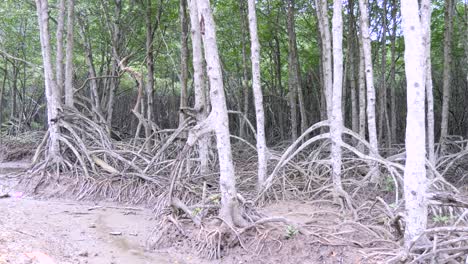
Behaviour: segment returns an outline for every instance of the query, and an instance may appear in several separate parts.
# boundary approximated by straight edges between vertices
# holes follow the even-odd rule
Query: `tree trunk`
[[[108,21],[108,25],[111,29],[112,35],[111,37],[113,62],[111,68],[111,75],[117,75],[118,73],[119,65],[120,61],[116,61],[121,59],[121,43],[122,41],[120,21],[121,21],[122,7],[122,0],[114,0],[115,4],[113,19],[114,23],[110,24],[110,21]],[[106,123],[108,131],[106,132],[110,133],[112,129],[112,121],[115,99],[115,94],[118,88],[119,83],[119,79],[113,78],[109,81],[108,94],[108,99],[106,103]]]
[[[431,4],[430,0],[421,0],[421,18],[422,36],[424,41],[425,51],[424,55],[425,57],[425,87],[426,91],[427,113],[427,130],[428,158],[431,164],[434,166],[436,165],[435,149],[434,126],[434,108],[433,89],[431,67],[431,34],[430,30],[431,20]]]
[[[354,4],[354,0],[348,1],[349,17],[348,45],[349,61],[349,71],[348,69],[349,77],[349,81],[351,93],[351,110],[352,130],[357,133],[359,133],[359,126],[358,103],[358,99],[356,91],[355,64],[356,55],[358,54],[358,50],[356,46],[356,32],[355,27]]]
[[[378,155],[378,146],[376,126],[375,99],[375,92],[373,76],[373,71],[371,53],[371,46],[369,32],[369,21],[367,7],[367,2],[364,0],[359,0],[359,5],[361,13],[361,34],[364,62],[366,80],[367,90],[367,120],[369,139],[371,148],[370,151],[370,155],[374,156]],[[374,165],[372,169],[372,173],[371,182],[379,182],[379,174]]]
[[[287,5],[288,5],[287,18],[287,27],[289,44],[288,59],[288,72],[289,78],[288,82],[289,94],[290,116],[291,122],[291,136],[292,142],[296,140],[298,136],[297,131],[298,127],[297,108],[297,94],[299,82],[298,77],[298,73],[297,54],[295,48],[296,42],[294,28],[294,0],[288,0]]]
[[[396,43],[397,21],[397,16],[396,18],[397,10],[397,4],[396,0],[392,0],[392,9],[391,13],[392,19],[392,24],[391,47],[391,54],[390,77],[390,101],[391,99],[390,106],[390,110],[391,122],[390,120],[391,134],[390,139],[391,143],[397,143],[397,122],[396,99],[396,85],[397,85],[395,77],[396,57]]]
[[[407,106],[406,143],[406,162],[404,176],[404,190],[406,217],[405,240],[405,246],[408,248],[412,240],[419,236],[426,229],[427,223],[426,182],[426,175],[425,160],[426,154],[425,143],[425,91],[424,87],[425,79],[425,49],[423,40],[422,27],[419,19],[418,0],[406,0],[401,3],[402,23],[405,45],[405,69],[407,84]]]
[[[3,104],[3,100],[5,92],[5,90],[8,74],[7,67],[8,63],[6,59],[5,61],[5,68],[3,69],[4,73],[4,77],[2,82],[2,86],[0,88],[0,133],[3,122],[3,112],[4,108]],[[0,145],[1,143],[1,136],[0,138]]]
[[[210,114],[214,120],[212,124],[216,135],[217,147],[219,160],[220,174],[221,207],[219,213],[220,218],[228,223],[240,226],[245,225],[245,221],[241,215],[237,199],[237,195],[235,173],[232,158],[229,127],[229,122],[220,62],[216,40],[216,35],[215,24],[210,5],[209,0],[198,0],[197,3],[199,13],[200,21],[204,28],[200,31],[205,33],[203,34],[203,40],[207,70],[210,86],[210,95],[212,110]]]
[[[330,127],[332,144],[331,152],[332,172],[333,184],[335,192],[334,194],[336,198],[343,193],[343,189],[341,179],[342,151],[341,151],[343,127],[342,102],[343,69],[343,52],[342,48],[343,36],[342,0],[334,0],[333,5],[332,29],[333,33],[332,43],[333,49],[333,79],[332,102],[332,110],[331,123]],[[328,41],[325,38],[324,41]]]
[[[448,135],[449,108],[451,93],[451,81],[452,47],[453,23],[454,4],[454,0],[445,0],[445,20],[444,43],[444,53],[443,76],[443,100],[442,105],[441,126],[441,130],[440,139],[442,153],[445,148],[445,141]]]
[[[362,46],[362,39],[361,39],[359,47],[360,52],[359,53],[359,77],[358,81],[359,91],[359,134],[364,140],[366,137],[366,90],[365,73],[364,64],[365,66],[364,54]]]
[[[180,79],[181,83],[180,98],[180,109],[186,108],[188,104],[188,91],[187,87],[188,77],[188,33],[187,5],[187,0],[180,0],[180,7],[179,14],[181,26],[181,60]],[[185,119],[185,115],[182,110],[179,113],[179,125],[183,123]]]
[[[51,50],[49,30],[48,19],[49,21],[48,8],[48,0],[36,0],[37,13],[40,32],[41,52],[42,52],[44,72],[46,97],[47,103],[48,124],[49,130],[49,139],[48,158],[54,161],[60,160],[60,147],[59,142],[60,132],[57,117],[58,119],[58,113],[61,108],[60,98],[57,85],[54,78],[54,74],[52,68]]]
[[[190,17],[192,45],[193,61],[193,67],[195,102],[194,107],[197,113],[196,118],[199,125],[202,121],[206,119],[208,111],[206,103],[206,91],[205,78],[203,68],[204,64],[203,59],[202,41],[197,7],[196,0],[190,0]],[[209,173],[209,149],[210,137],[203,134],[199,140],[198,146],[200,163],[200,175],[206,175]]]
[[[74,36],[74,0],[68,0],[67,3],[68,7],[67,22],[67,38],[66,49],[65,72],[65,82],[64,86],[65,104],[68,107],[74,107],[74,101],[73,78],[73,58]]]
[[[64,60],[64,53],[63,48],[64,40],[63,36],[64,34],[65,22],[64,24],[65,19],[66,9],[65,4],[65,0],[59,0],[59,6],[57,23],[56,40],[57,44],[56,51],[56,80],[57,88],[60,94],[60,99],[64,93],[64,66],[63,62]]]
[[[249,95],[248,72],[248,67],[247,52],[246,48],[247,44],[247,40],[246,36],[248,31],[248,26],[245,20],[246,20],[245,1],[239,1],[240,6],[242,41],[242,65],[243,75],[242,82],[243,96],[243,100],[241,103],[242,111],[245,116],[248,117],[249,107]],[[239,128],[239,134],[241,138],[246,138],[247,134],[246,124],[246,120],[239,114],[239,119],[240,123]]]
[[[381,75],[379,101],[380,101],[379,108],[380,108],[379,115],[379,135],[378,142],[386,141],[388,148],[390,139],[389,141],[390,134],[386,126],[387,98],[386,72],[387,58],[387,45],[386,41],[387,29],[387,0],[383,0],[382,19],[382,29],[381,50],[382,48],[381,55]]]
[[[327,118],[331,121],[332,113],[332,99],[333,79],[332,70],[331,39],[329,27],[328,12],[328,6],[326,0],[316,0],[317,11],[319,28],[320,30],[320,35],[322,46],[322,60],[323,76],[324,92],[326,104],[327,114]]]
[[[154,143],[152,139],[148,140],[151,136],[152,132],[153,113],[154,109],[153,101],[154,93],[154,83],[155,85],[154,76],[154,63],[153,46],[154,32],[155,30],[152,25],[152,0],[147,0],[145,21],[146,23],[146,56],[147,76],[147,80],[145,88],[147,106],[146,107],[146,118],[148,123],[145,127],[145,135],[148,141],[146,148],[149,153]],[[142,112],[143,116],[145,114]]]
[[[97,87],[96,72],[94,64],[92,49],[90,41],[88,35],[88,27],[85,21],[79,17],[78,18],[80,27],[83,40],[83,44],[85,52],[86,63],[88,67],[88,76],[92,79],[88,82],[90,83],[91,105],[94,115],[95,121],[101,122],[105,121],[102,110],[101,105],[101,101],[99,98],[98,88]]]
[[[258,155],[258,176],[257,189],[258,191],[262,190],[265,180],[267,172],[267,164],[268,160],[267,155],[267,150],[265,134],[265,118],[263,104],[263,97],[261,85],[260,66],[260,45],[257,30],[257,20],[256,15],[255,0],[248,0],[248,10],[249,24],[251,43],[251,55],[252,69],[253,91],[256,111],[257,137],[256,135],[257,144],[256,144]]]

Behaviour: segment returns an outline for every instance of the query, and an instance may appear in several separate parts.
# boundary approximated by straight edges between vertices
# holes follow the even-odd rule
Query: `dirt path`
[[[36,252],[43,253],[50,257],[56,264],[61,263],[120,264],[130,263],[135,264],[158,263],[200,263],[189,256],[181,256],[175,257],[166,253],[157,253],[145,251],[146,239],[155,227],[155,221],[153,221],[151,211],[140,208],[130,208],[119,205],[101,203],[97,204],[60,200],[53,200],[41,201],[26,197],[12,187],[12,181],[5,177],[5,173],[24,167],[24,163],[15,162],[0,164],[0,195],[8,193],[13,197],[0,198],[0,264],[7,263],[21,264],[32,263],[50,263],[43,261],[32,262],[25,254]]]

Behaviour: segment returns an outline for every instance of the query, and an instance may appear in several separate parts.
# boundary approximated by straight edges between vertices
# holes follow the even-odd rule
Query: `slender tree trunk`
[[[207,72],[210,84],[210,96],[212,109],[210,114],[214,119],[213,125],[216,136],[218,155],[219,159],[220,177],[221,207],[219,213],[220,218],[228,223],[240,226],[245,225],[245,221],[242,217],[237,199],[237,193],[234,166],[233,165],[231,148],[228,116],[220,62],[216,40],[216,35],[215,24],[210,5],[209,0],[197,0],[200,22],[205,29],[200,32],[204,32],[203,37],[203,41],[207,66]]]
[[[74,105],[73,75],[74,68],[73,65],[73,58],[74,36],[74,0],[68,0],[67,3],[68,10],[67,19],[67,38],[66,49],[65,72],[65,81],[64,85],[65,105],[68,107],[73,107]]]
[[[4,109],[3,100],[5,92],[5,90],[8,74],[7,67],[8,63],[6,59],[5,61],[5,65],[3,70],[4,72],[4,77],[2,82],[2,86],[0,88],[0,133],[3,122],[3,111]],[[1,143],[1,136],[0,138],[0,145]]]
[[[407,84],[407,105],[406,148],[406,162],[404,176],[404,190],[406,217],[405,240],[405,245],[408,249],[413,239],[421,235],[426,228],[427,222],[426,181],[426,176],[425,159],[426,155],[425,140],[425,91],[424,87],[425,79],[425,50],[421,23],[419,19],[418,0],[406,0],[401,3],[402,23],[405,45],[405,69]]]
[[[355,64],[355,60],[357,53],[358,55],[358,50],[356,46],[356,32],[355,27],[354,4],[354,0],[348,1],[349,17],[348,45],[349,61],[349,81],[351,93],[351,110],[352,130],[357,133],[359,133],[359,126],[358,103],[358,99],[356,91]]]
[[[83,44],[85,52],[86,63],[88,67],[88,75],[91,80],[89,81],[90,85],[91,100],[92,108],[95,120],[101,122],[105,121],[102,110],[101,106],[101,102],[97,86],[96,73],[93,56],[91,44],[88,35],[88,27],[85,21],[79,17],[78,17],[80,27],[83,40]]]
[[[275,68],[276,72],[276,76],[278,83],[277,88],[278,94],[282,99],[283,95],[282,77],[281,68],[281,63],[282,65],[281,56],[281,50],[280,43],[278,38],[275,34],[274,38],[275,58],[276,67]],[[279,117],[279,121],[281,137],[282,141],[285,137],[285,130],[284,126],[285,122],[284,118],[285,114],[281,111],[280,110]]]
[[[268,160],[267,155],[267,150],[265,134],[265,118],[263,104],[263,97],[261,85],[260,66],[260,45],[257,30],[257,20],[256,15],[255,0],[248,0],[248,13],[251,44],[251,54],[252,70],[253,90],[256,113],[257,134],[256,138],[257,142],[256,146],[258,154],[258,178],[257,189],[258,191],[262,190],[265,180],[267,172],[267,164]]]
[[[443,76],[443,100],[442,104],[441,127],[441,136],[440,140],[441,146],[441,150],[444,151],[445,147],[445,141],[448,135],[449,108],[450,103],[451,91],[451,75],[452,53],[452,48],[453,22],[454,4],[454,0],[445,0],[445,20],[444,43],[444,53]]]
[[[289,95],[290,114],[291,122],[291,133],[292,141],[296,140],[298,136],[297,131],[298,127],[297,108],[297,93],[299,84],[298,75],[298,64],[297,55],[295,47],[296,43],[296,38],[294,28],[294,0],[288,0],[287,5],[287,27],[289,44],[288,61],[288,65],[289,81],[288,79]]]
[[[386,34],[387,36],[387,0],[383,0],[382,28],[382,32],[381,49],[382,49],[381,56],[381,76],[379,100],[380,101],[379,108],[380,106],[379,117],[379,130],[378,128],[379,135],[378,142],[382,142],[384,139],[389,147],[389,136],[388,130],[386,136],[384,126],[386,123],[387,94],[386,75],[387,53]]]
[[[247,40],[246,36],[248,31],[248,26],[245,20],[246,20],[245,1],[243,0],[239,0],[240,7],[242,40],[242,63],[243,77],[242,82],[243,94],[242,111],[247,118],[249,110],[249,94],[248,73],[248,67],[247,52],[246,48],[247,44]],[[245,117],[239,116],[240,122],[240,127],[239,125],[240,132],[239,134],[241,138],[245,138],[247,134]]]
[[[364,139],[366,138],[366,88],[364,62],[364,53],[362,47],[362,45],[359,45],[359,51],[360,49],[359,56],[359,77],[358,81],[359,91],[359,132],[360,136]],[[362,43],[362,41],[359,42]]]
[[[180,98],[180,109],[185,109],[188,105],[188,91],[187,87],[188,79],[188,32],[187,5],[187,0],[180,0],[180,7],[179,14],[181,26],[181,60],[180,79],[181,83]],[[185,115],[184,115],[183,111],[180,111],[179,116],[179,125],[183,123],[185,119]]]
[[[295,27],[295,20],[294,16],[295,10],[294,0],[290,0],[291,3],[289,7],[291,10],[291,23],[294,27],[291,29],[293,38],[294,36],[293,46],[295,57],[294,55],[293,60],[295,65],[296,71],[297,93],[299,105],[299,110],[301,118],[301,134],[307,130],[308,126],[308,121],[305,103],[302,81],[300,64],[296,38]]]
[[[397,143],[397,122],[396,99],[396,85],[397,85],[395,77],[396,77],[395,72],[396,62],[395,64],[396,54],[396,41],[397,19],[396,15],[397,13],[397,4],[396,0],[392,0],[392,9],[391,13],[392,19],[392,24],[391,47],[391,54],[390,77],[390,101],[391,99],[390,106],[390,110],[391,122],[390,120],[391,134],[390,139],[391,143]]]
[[[13,80],[11,86],[10,84],[10,88],[11,92],[10,91],[11,97],[11,108],[10,119],[12,119],[12,120],[16,118],[18,114],[17,105],[17,99],[18,87],[17,89],[18,71],[19,71],[17,66],[16,63],[12,63],[12,67],[13,67],[12,71]]]
[[[332,43],[333,49],[333,79],[332,102],[332,112],[330,129],[331,133],[332,146],[331,150],[332,170],[333,185],[335,191],[334,195],[337,197],[343,193],[343,189],[341,179],[342,151],[341,151],[343,127],[342,104],[343,67],[343,52],[342,47],[343,37],[342,0],[334,0],[333,5],[332,29],[333,33]]]
[[[153,101],[154,93],[154,83],[155,85],[154,76],[154,61],[153,48],[154,30],[152,24],[152,0],[147,0],[146,11],[146,16],[145,20],[146,24],[146,56],[147,76],[147,80],[145,88],[146,94],[146,100],[147,104],[146,111],[146,117],[148,124],[145,128],[145,135],[148,140],[151,136],[152,132],[151,125],[153,121],[153,117],[154,105]],[[149,140],[147,146],[147,151],[150,151],[153,146],[153,140]]]
[[[322,45],[322,60],[323,76],[324,92],[326,104],[327,114],[327,118],[331,121],[332,113],[332,99],[333,79],[332,70],[331,39],[329,27],[328,12],[328,6],[327,1],[323,0],[316,0],[317,12]]]
[[[60,160],[60,148],[59,141],[60,133],[59,126],[57,121],[59,109],[61,109],[61,106],[58,88],[55,81],[52,66],[51,50],[49,28],[48,22],[49,18],[48,11],[48,0],[36,0],[37,11],[41,46],[43,61],[46,94],[48,118],[49,134],[49,139],[48,158],[54,161]]]
[[[119,62],[121,54],[121,48],[120,46],[122,41],[120,21],[121,21],[122,7],[122,0],[114,0],[115,4],[113,21],[115,21],[111,26],[109,23],[109,27],[112,28],[112,37],[111,35],[113,62],[111,68],[111,74],[117,75],[119,67]],[[106,123],[108,131],[106,131],[110,134],[112,127],[112,121],[115,99],[115,94],[118,88],[119,83],[119,79],[113,77],[109,82],[108,95],[108,99],[106,103]]]
[[[192,43],[194,87],[195,99],[195,103],[194,107],[197,112],[196,119],[199,124],[206,119],[208,111],[206,103],[206,89],[204,71],[203,72],[204,63],[203,58],[202,41],[198,16],[196,0],[190,0],[190,5],[189,9],[190,11],[191,33]],[[203,134],[199,140],[198,146],[200,163],[201,168],[199,173],[206,176],[209,172],[209,136]]]
[[[369,32],[369,21],[367,9],[367,2],[364,0],[359,0],[359,4],[361,17],[361,34],[364,62],[367,90],[367,120],[369,139],[371,147],[370,151],[370,155],[374,156],[378,155],[378,146],[376,126],[375,105],[375,92],[373,76],[373,71],[371,53],[371,46]],[[379,174],[374,166],[372,174],[371,182],[379,182]]]
[[[65,19],[66,9],[65,4],[65,0],[59,0],[59,6],[57,23],[56,40],[57,44],[56,53],[56,81],[58,90],[60,94],[60,99],[64,93],[64,63],[63,65],[64,57],[64,53],[63,49],[64,43],[64,36],[63,38],[64,33],[65,23],[64,24]]]
[[[428,158],[432,165],[436,165],[435,149],[434,126],[434,108],[433,89],[431,67],[431,34],[430,30],[431,20],[431,4],[430,0],[421,0],[421,19],[422,35],[424,43],[425,49],[425,87],[426,91],[427,113],[427,130]]]

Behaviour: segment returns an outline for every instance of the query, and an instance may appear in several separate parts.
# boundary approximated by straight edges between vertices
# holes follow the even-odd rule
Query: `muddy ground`
[[[61,199],[47,199],[25,195],[16,184],[18,178],[9,173],[23,169],[27,166],[27,162],[0,162],[0,227],[0,264],[10,263],[17,264],[36,263],[45,264],[60,263],[121,264],[172,263],[176,264],[205,263],[209,264],[214,263],[378,263],[374,261],[363,261],[365,253],[347,243],[333,243],[317,234],[306,236],[298,234],[292,237],[288,236],[288,231],[281,227],[270,234],[268,242],[244,249],[239,246],[231,250],[228,255],[219,260],[208,260],[200,258],[197,251],[186,247],[178,248],[171,247],[158,250],[148,247],[153,231],[160,228],[151,210],[145,208],[102,201],[90,201],[86,202]],[[281,202],[262,209],[265,214],[272,216],[282,216],[301,225],[316,225],[325,226],[331,232],[347,232],[346,228],[337,226],[342,220],[337,208],[301,202]],[[325,209],[336,213],[336,215],[318,215],[313,213]],[[262,240],[259,236],[253,240]],[[262,232],[268,233],[269,229]]]

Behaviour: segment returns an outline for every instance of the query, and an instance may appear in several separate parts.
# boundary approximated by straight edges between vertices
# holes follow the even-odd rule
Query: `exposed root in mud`
[[[415,263],[427,261],[459,261],[467,246],[466,226],[468,202],[462,190],[455,188],[466,178],[450,176],[460,170],[462,161],[468,156],[465,151],[441,156],[435,166],[428,163],[427,167],[430,172],[429,192],[431,228],[427,230],[427,236],[433,245],[417,246],[401,254],[401,241],[405,227],[402,194],[404,151],[398,148],[382,151],[390,156],[368,156],[369,144],[352,131],[346,130],[343,144],[342,205],[333,202],[334,191],[330,176],[331,166],[329,157],[330,141],[328,133],[307,137],[327,126],[327,122],[317,123],[287,149],[283,146],[271,147],[269,161],[269,175],[265,187],[259,195],[255,192],[257,163],[256,151],[253,145],[241,138],[233,137],[233,154],[237,177],[238,202],[244,225],[231,225],[218,217],[220,206],[219,169],[216,155],[210,155],[210,165],[211,173],[202,175],[196,147],[185,143],[185,135],[190,132],[195,122],[189,120],[176,130],[155,132],[153,147],[149,152],[144,139],[136,139],[126,142],[112,140],[103,126],[74,110],[68,109],[58,121],[61,128],[62,160],[48,160],[48,138],[46,134],[34,155],[32,168],[21,179],[33,194],[47,188],[51,195],[70,196],[80,199],[109,199],[121,202],[146,205],[154,209],[157,222],[154,232],[148,239],[148,248],[160,248],[178,246],[194,249],[202,256],[212,259],[229,256],[240,250],[261,256],[280,249],[289,250],[295,238],[308,241],[313,245],[351,247],[363,262],[398,261],[404,258]],[[290,212],[274,215],[261,211],[260,206],[267,206],[282,201],[294,201],[314,207],[301,215],[306,216],[306,221],[297,221],[288,216]],[[381,179],[378,185],[368,183],[371,176],[371,164],[376,167]]]

